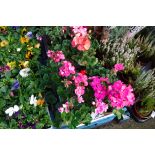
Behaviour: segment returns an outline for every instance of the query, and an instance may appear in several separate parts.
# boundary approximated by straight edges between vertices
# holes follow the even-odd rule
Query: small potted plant
[[[135,103],[131,109],[131,113],[134,118],[139,122],[143,122],[149,119],[151,115],[152,111],[154,111],[155,101],[155,83],[154,70],[147,70],[149,71],[145,71],[141,72],[141,73],[136,80],[135,82],[134,80],[134,85],[133,85],[137,98],[136,102]]]
[[[134,104],[133,109],[135,116],[142,121],[149,119],[151,116],[153,110],[154,112],[155,108],[155,99],[151,97],[146,97],[146,98],[139,100]]]

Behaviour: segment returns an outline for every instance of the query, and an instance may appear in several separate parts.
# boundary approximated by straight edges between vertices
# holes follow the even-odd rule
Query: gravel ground
[[[97,127],[96,129],[155,129],[155,119],[151,119],[143,123],[138,123],[133,120],[134,119],[131,119],[127,120],[123,122],[117,123],[119,122],[113,121],[105,125]]]

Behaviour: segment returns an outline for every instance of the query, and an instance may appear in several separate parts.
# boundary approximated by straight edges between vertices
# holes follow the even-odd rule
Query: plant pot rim
[[[138,111],[137,104],[141,102],[143,100],[138,99],[137,100],[133,106],[133,110],[136,116],[141,119],[145,119],[143,120],[150,118],[150,116],[152,112],[153,111],[149,112],[146,116],[143,115],[139,112]]]

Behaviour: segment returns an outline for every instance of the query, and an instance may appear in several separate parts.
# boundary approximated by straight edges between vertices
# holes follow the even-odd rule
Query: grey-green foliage
[[[128,28],[127,26],[116,26],[115,28],[111,30],[110,34],[110,38],[108,39],[113,40],[117,40],[118,38],[122,38],[126,32],[127,32]]]
[[[111,41],[106,44],[107,45],[102,45],[100,48],[100,52],[102,55],[102,59],[104,63],[104,64],[108,64],[108,65],[112,66],[117,63],[123,63],[126,69],[130,69],[134,67],[138,53],[141,53],[140,47],[136,45],[134,41],[126,42],[124,42],[120,39],[118,39],[114,42]]]
[[[153,34],[151,33],[146,37],[141,37],[141,36],[136,39],[137,44],[140,46],[142,53],[141,54],[146,58],[152,58],[150,57],[155,56],[155,35],[151,35]]]
[[[134,83],[134,86],[133,84],[136,93],[139,94],[141,99],[148,97],[150,97],[155,98],[155,74],[154,76],[155,72],[155,69],[151,70],[145,71],[143,71],[139,76]]]

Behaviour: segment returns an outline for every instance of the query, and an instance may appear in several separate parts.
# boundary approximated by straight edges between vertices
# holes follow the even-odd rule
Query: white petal
[[[13,107],[8,108],[5,112],[7,114],[9,114],[12,110],[13,112]]]
[[[34,95],[31,95],[30,100],[30,104],[35,104],[33,103],[34,97]]]
[[[27,74],[30,70],[30,68],[25,68],[25,72],[27,72]]]
[[[16,105],[14,105],[14,112],[18,112],[19,111],[19,107]]]
[[[30,70],[30,68],[25,68],[21,70],[20,70],[19,74],[23,77],[27,77],[29,74],[28,73]]]
[[[9,114],[9,116],[12,116],[14,112],[12,111],[10,111]]]
[[[31,95],[30,99],[30,103],[31,105],[34,104],[32,105],[37,106],[37,101],[36,97],[33,96],[35,95]]]

